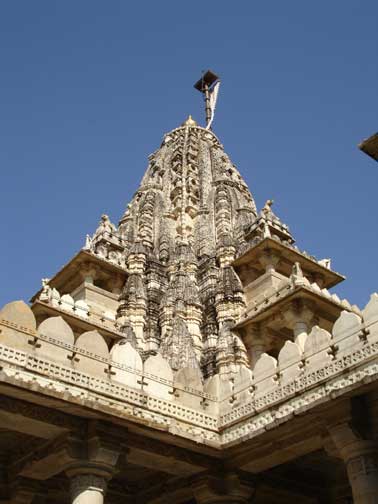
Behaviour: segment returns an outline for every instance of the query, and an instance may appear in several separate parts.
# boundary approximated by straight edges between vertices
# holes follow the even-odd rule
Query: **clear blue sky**
[[[0,251],[0,305],[12,299],[27,299],[40,288],[40,278],[51,276],[79,250],[87,233],[93,232],[103,211],[117,221],[137,187],[147,165],[147,156],[159,146],[163,134],[181,123],[189,113],[202,122],[202,98],[191,86],[208,66],[222,76],[222,83],[214,129],[248,184],[260,208],[268,197],[275,199],[275,212],[290,226],[299,246],[320,258],[331,257],[335,269],[349,277],[335,292],[362,306],[371,292],[378,289],[378,244],[377,221],[378,164],[358,151],[357,142],[378,130],[378,4],[377,0],[226,1],[200,2],[93,0],[3,0],[0,4],[0,140],[2,243]]]

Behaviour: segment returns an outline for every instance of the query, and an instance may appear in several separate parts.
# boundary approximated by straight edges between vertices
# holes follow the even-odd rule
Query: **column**
[[[332,439],[346,465],[348,477],[352,489],[354,504],[378,504],[378,454],[376,442],[371,440],[364,440],[346,421],[342,424],[330,427],[328,429]]]
[[[314,325],[314,314],[313,305],[307,301],[295,300],[288,305],[283,311],[283,316],[288,327],[292,328],[295,342],[303,352],[306,339],[311,325]]]
[[[100,476],[96,474],[86,474],[78,474],[70,476],[70,492],[72,504],[103,504],[107,486],[107,480],[104,476]]]
[[[265,249],[263,254],[258,259],[260,263],[265,269],[266,273],[271,273],[275,272],[275,270],[280,260],[280,255],[278,252],[271,249]]]
[[[298,345],[301,349],[303,352],[305,343],[308,333],[308,326],[306,322],[300,321],[298,321],[294,323],[293,332],[294,336],[294,340]]]
[[[249,504],[251,495],[253,494],[254,488],[248,484],[241,481],[237,473],[228,473],[222,477],[216,477],[208,475],[197,478],[192,485],[193,493],[197,504]]]
[[[116,469],[119,457],[123,448],[123,438],[118,436],[118,431],[111,426],[100,421],[92,420],[88,422],[87,431],[87,437],[84,444],[80,448],[65,469],[66,474],[70,482],[71,504],[103,504],[107,488],[107,483],[113,476],[117,469]],[[81,458],[83,453],[86,454],[85,458]]]
[[[84,282],[93,285],[97,274],[97,271],[96,266],[89,262],[85,262],[84,264],[83,262],[81,269],[80,274]]]
[[[251,370],[253,369],[256,363],[259,358],[267,349],[267,344],[265,340],[262,336],[259,326],[255,323],[254,325],[248,326],[245,330],[246,333],[243,338],[244,343],[246,347],[250,363]]]
[[[264,353],[266,349],[266,345],[264,341],[262,339],[258,339],[253,342],[253,343],[249,345],[248,350],[248,354],[251,365],[252,370],[253,369],[260,356]]]
[[[349,481],[352,488],[354,504],[378,504],[378,475],[377,452],[376,446],[371,442],[361,441],[348,449],[350,450],[345,459]]]

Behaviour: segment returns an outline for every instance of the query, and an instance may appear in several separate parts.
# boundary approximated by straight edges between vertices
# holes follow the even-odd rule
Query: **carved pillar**
[[[293,332],[294,336],[294,342],[298,344],[302,351],[304,350],[304,346],[309,330],[308,324],[306,322],[300,321],[296,321],[298,322],[294,322]]]
[[[77,450],[74,457],[66,467],[65,471],[70,481],[71,500],[72,504],[103,504],[107,486],[107,482],[112,478],[116,471],[117,464],[123,447],[123,440],[118,437],[116,431],[112,431],[110,426],[97,421],[90,421],[88,426],[86,443]]]
[[[347,422],[334,426],[328,428],[330,435],[346,465],[349,480],[353,494],[353,499],[355,504],[378,504],[378,455],[377,446],[374,441],[362,439],[360,435],[351,428]]]
[[[103,504],[107,486],[107,480],[104,476],[100,476],[96,474],[84,473],[82,474],[71,475],[70,480],[70,492],[72,504]]]
[[[245,334],[243,338],[243,341],[246,347],[251,369],[253,369],[255,365],[261,354],[267,351],[267,341],[263,336],[260,328],[258,324],[254,324],[249,326],[245,329]]]
[[[199,478],[192,484],[193,493],[197,504],[246,504],[250,502],[250,498],[253,492],[253,487],[242,482],[236,473],[228,473],[222,478],[207,475]]]
[[[298,344],[302,351],[304,350],[304,345],[309,331],[314,319],[314,312],[310,303],[297,300],[291,303],[287,308],[283,310],[283,315],[289,327],[293,329],[294,341]]]

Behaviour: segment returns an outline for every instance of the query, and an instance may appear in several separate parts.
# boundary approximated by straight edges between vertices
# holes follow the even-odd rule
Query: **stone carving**
[[[265,202],[265,204],[261,212],[265,218],[271,219],[273,215],[272,208],[274,201],[275,200],[269,199]]]
[[[251,225],[257,214],[253,198],[237,170],[227,156],[215,135],[190,122],[168,134],[160,149],[149,158],[149,166],[140,187],[120,221],[118,228],[111,223],[108,216],[103,215],[99,225],[92,238],[88,240],[85,249],[99,258],[117,264],[126,263],[130,274],[121,294],[117,318],[120,329],[130,333],[130,327],[136,337],[138,349],[151,355],[159,350],[175,369],[186,367],[200,367],[204,376],[210,376],[216,372],[215,344],[220,327],[226,320],[236,322],[245,307],[242,287],[230,264],[243,241],[244,228]],[[228,373],[237,372],[239,366],[248,363],[242,343],[230,338],[228,354],[233,353],[237,365],[228,367]],[[69,308],[68,299],[59,299],[63,307]],[[75,310],[76,314],[87,316],[85,310]],[[233,235],[233,227],[239,231]]]
[[[105,495],[107,487],[107,482],[104,477],[93,474],[78,474],[70,478],[70,491],[72,502],[74,504],[81,504],[87,502],[103,502],[103,496]]]
[[[42,278],[41,283],[42,281],[42,291],[39,298],[42,301],[48,301],[50,298],[51,287],[49,285],[50,278]]]

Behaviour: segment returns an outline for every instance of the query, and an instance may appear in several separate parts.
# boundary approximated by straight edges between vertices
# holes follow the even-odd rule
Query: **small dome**
[[[194,127],[198,126],[197,122],[193,119],[191,115],[190,114],[186,121],[182,124],[182,126],[187,127]]]

